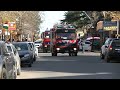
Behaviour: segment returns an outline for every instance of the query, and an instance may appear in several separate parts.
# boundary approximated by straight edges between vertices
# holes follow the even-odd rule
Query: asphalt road
[[[79,52],[78,56],[68,56],[68,54],[58,54],[58,56],[54,56],[54,57],[49,53],[39,53],[39,57],[38,57],[36,62],[34,62],[33,66],[31,68],[27,67],[22,67],[22,71],[21,75],[16,78],[19,79],[120,79],[120,63],[115,61],[116,62],[108,63],[107,63],[101,60],[99,56],[100,55],[99,53],[89,52],[84,52],[86,53]]]

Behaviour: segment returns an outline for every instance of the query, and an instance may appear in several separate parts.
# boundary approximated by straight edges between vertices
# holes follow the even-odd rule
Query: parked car
[[[28,43],[29,42],[13,42],[13,44],[17,50],[19,54],[19,56],[21,60],[21,65],[25,64],[29,66],[27,67],[32,67],[33,59],[34,59],[33,52],[33,51]]]
[[[91,42],[89,41],[85,41],[83,45],[84,50],[91,51]]]
[[[8,51],[12,53],[15,61],[16,71],[16,75],[20,75],[21,71],[21,64],[19,55],[17,50],[16,49],[13,44],[9,43],[7,43],[7,45]]]
[[[98,50],[99,51],[101,47],[100,44],[100,37],[90,37],[86,39],[86,41],[90,41],[92,45],[91,44],[92,48],[91,47],[92,50],[90,51]]]
[[[101,49],[100,54],[100,58],[103,59],[104,59],[105,55],[106,52],[108,48],[110,43],[113,38],[108,38],[102,46]]]
[[[106,62],[110,62],[114,57],[114,61],[116,58],[120,58],[120,37],[119,39],[116,38],[112,39],[109,45],[110,46],[104,46],[107,47],[106,53],[105,54],[105,58],[104,58]]]
[[[36,56],[38,56],[38,52],[37,48],[34,43],[35,42],[28,42],[28,43],[30,46],[33,52],[34,61],[36,61]]]
[[[15,70],[16,72],[15,65],[15,61],[13,57],[12,53],[11,53],[8,51],[6,43],[4,41],[0,41],[0,78],[3,79],[16,79],[16,74]]]
[[[82,42],[79,44],[79,49],[82,50],[82,46],[83,44],[83,49],[86,51],[91,51],[91,42],[90,41],[86,41],[86,40]]]

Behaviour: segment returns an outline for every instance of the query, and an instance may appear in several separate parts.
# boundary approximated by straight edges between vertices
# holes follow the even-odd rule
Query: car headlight
[[[74,50],[77,50],[77,48],[74,48]]]
[[[47,47],[47,45],[44,46]]]
[[[56,48],[56,50],[60,50],[60,48]]]
[[[24,57],[29,57],[30,55],[29,54],[25,54]]]

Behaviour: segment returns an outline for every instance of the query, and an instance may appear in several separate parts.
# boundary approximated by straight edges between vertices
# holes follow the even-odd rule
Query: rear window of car
[[[27,43],[17,43],[13,45],[15,46],[15,48],[19,51],[28,50],[28,46]]]
[[[119,41],[114,41],[113,43],[112,41],[112,46],[116,47],[120,47],[120,41],[118,42]]]

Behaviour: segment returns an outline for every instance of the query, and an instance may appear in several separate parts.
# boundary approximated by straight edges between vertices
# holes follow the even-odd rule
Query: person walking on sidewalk
[[[84,45],[83,41],[81,41],[82,51],[83,54],[84,52]]]

